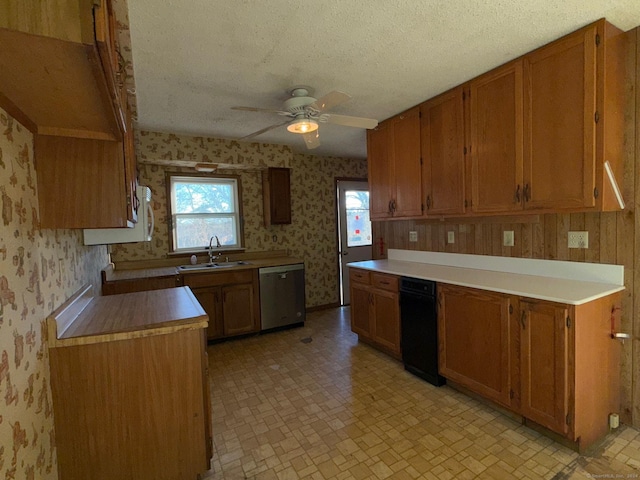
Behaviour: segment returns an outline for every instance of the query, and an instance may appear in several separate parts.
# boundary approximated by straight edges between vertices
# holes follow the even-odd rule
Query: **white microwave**
[[[138,186],[136,192],[137,196],[141,203],[139,208],[138,219],[133,228],[126,228],[84,229],[84,245],[90,245],[140,242],[151,241],[154,228],[154,216],[151,204],[151,191],[149,187],[143,186]]]

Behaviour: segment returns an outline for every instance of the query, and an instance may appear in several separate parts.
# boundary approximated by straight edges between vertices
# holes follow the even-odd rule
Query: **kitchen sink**
[[[219,262],[202,264],[188,265],[183,265],[176,267],[180,270],[194,270],[209,269],[228,268],[238,266],[246,265],[250,265],[250,262],[242,261],[232,261],[230,262]]]

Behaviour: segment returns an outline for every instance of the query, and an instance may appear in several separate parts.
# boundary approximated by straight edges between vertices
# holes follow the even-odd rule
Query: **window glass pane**
[[[173,184],[175,197],[174,202],[175,209],[173,213],[177,214],[184,213],[230,213],[235,212],[234,191],[234,184],[230,183],[209,183],[174,180]]]
[[[235,218],[232,216],[218,216],[214,217],[198,216],[177,216],[175,224],[176,232],[175,248],[180,249],[208,246],[211,237],[217,235],[222,245],[227,246],[239,246],[238,242]]]
[[[369,191],[349,190],[345,192],[347,235],[347,247],[367,246],[372,244],[372,239],[371,224],[369,216]]]

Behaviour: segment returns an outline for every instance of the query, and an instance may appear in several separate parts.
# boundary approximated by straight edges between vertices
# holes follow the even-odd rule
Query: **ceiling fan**
[[[232,109],[245,111],[275,113],[282,116],[288,117],[286,121],[272,125],[243,137],[239,140],[248,140],[280,126],[286,125],[289,132],[301,134],[308,149],[313,149],[320,145],[318,128],[320,123],[330,123],[350,127],[372,129],[378,125],[378,121],[373,119],[325,113],[332,108],[347,101],[351,98],[348,94],[338,91],[333,91],[318,99],[312,97],[313,89],[307,86],[294,86],[288,90],[289,98],[283,102],[282,110],[267,109],[251,107],[232,107]]]

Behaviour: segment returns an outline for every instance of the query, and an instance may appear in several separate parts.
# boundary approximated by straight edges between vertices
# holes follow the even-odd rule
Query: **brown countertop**
[[[49,348],[112,341],[170,333],[178,330],[207,328],[208,317],[188,287],[183,287],[106,296],[95,297],[91,286],[87,285],[47,318]]]
[[[107,266],[102,272],[103,282],[115,282],[119,281],[149,278],[170,277],[178,275],[207,273],[208,274],[242,270],[246,270],[277,266],[296,264],[303,263],[302,259],[295,257],[281,254],[274,256],[267,256],[260,258],[251,258],[251,256],[247,256],[243,258],[234,258],[233,260],[242,260],[248,263],[232,267],[216,269],[215,268],[198,270],[183,270],[177,269],[178,265],[164,266],[147,266],[144,262],[140,262],[139,268],[135,268],[135,265],[128,265],[126,269],[122,269],[116,268],[112,265]],[[182,259],[181,265],[189,263],[188,259]],[[170,262],[176,263],[175,259]],[[199,263],[207,263],[205,262],[199,261]]]

